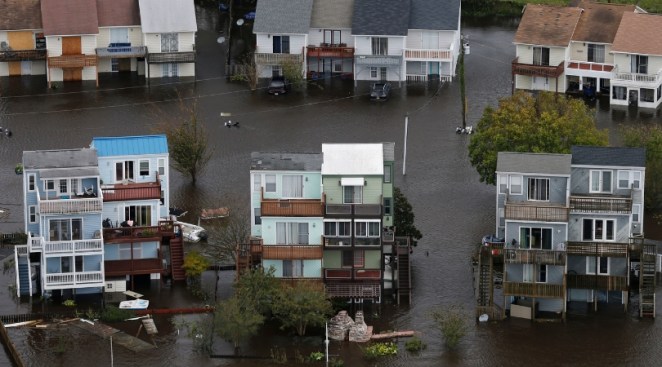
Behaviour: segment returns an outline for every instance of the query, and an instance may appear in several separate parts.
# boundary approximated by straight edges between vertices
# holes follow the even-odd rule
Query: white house
[[[0,2],[0,76],[43,75],[46,71],[46,43],[42,28],[40,4],[40,0],[9,0]]]
[[[140,75],[144,75],[144,62],[140,62],[146,55],[146,49],[143,44],[143,36],[140,23],[140,14],[137,0],[116,0],[111,2],[107,1],[98,1],[97,5],[99,29],[96,52],[98,59],[98,72],[102,73],[115,72],[136,72]]]

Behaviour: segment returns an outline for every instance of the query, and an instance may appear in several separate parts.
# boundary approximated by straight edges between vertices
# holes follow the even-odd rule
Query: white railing
[[[451,61],[453,56],[451,50],[445,49],[446,50],[430,49],[405,49],[405,58],[407,59],[444,60]]]
[[[94,272],[64,273],[51,273],[45,275],[45,288],[68,285],[66,286],[84,285],[88,285],[91,283],[103,283],[103,273],[99,270]]]
[[[15,246],[15,251],[17,256],[24,256],[28,254],[28,247],[25,245],[19,245]]]
[[[74,199],[40,200],[39,207],[40,214],[65,214],[80,213],[101,212],[102,208],[102,198],[96,198]]]
[[[662,70],[660,70],[654,74],[647,74],[628,72],[619,72],[617,68],[614,68],[613,79],[621,81],[627,81],[641,83],[659,83],[662,74]]]
[[[28,240],[27,242],[29,247],[29,251],[31,252],[35,252],[42,251],[44,242],[44,238],[40,236],[38,237],[33,237],[31,233],[28,233]]]
[[[89,272],[75,273],[76,283],[88,283],[103,282],[103,276],[102,272],[98,271],[99,272]]]
[[[101,239],[91,239],[87,240],[62,241],[52,242],[46,242],[44,246],[44,254],[62,253],[85,252],[101,252],[103,248]]]
[[[21,294],[21,286],[19,266],[20,259],[18,258],[25,255],[28,268],[28,272],[29,286],[28,290],[30,295],[32,295],[32,284],[31,280],[32,276],[30,267],[30,263],[28,253],[28,245],[19,245],[14,247],[15,254],[14,258],[16,279],[16,294],[19,298]]]

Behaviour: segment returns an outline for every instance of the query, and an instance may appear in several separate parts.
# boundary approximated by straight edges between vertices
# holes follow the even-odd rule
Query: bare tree
[[[206,226],[209,236],[208,242],[205,248],[205,254],[219,263],[229,263],[234,264],[236,260],[236,252],[239,245],[247,243],[251,235],[250,228],[250,218],[245,210],[237,210],[231,209],[228,217]]]

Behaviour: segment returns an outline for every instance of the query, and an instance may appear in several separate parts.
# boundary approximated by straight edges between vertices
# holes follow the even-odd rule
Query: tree
[[[251,305],[244,302],[235,295],[227,300],[217,304],[214,317],[215,329],[218,335],[228,341],[233,343],[235,349],[239,348],[239,344],[257,333],[260,327],[264,322],[265,318]]]
[[[621,128],[621,134],[624,144],[629,147],[642,147],[646,149],[645,197],[644,199],[646,208],[650,210],[654,210],[662,208],[662,128],[657,125],[642,125],[638,126],[629,126]]]
[[[209,266],[209,262],[206,258],[196,251],[190,251],[185,257],[182,267],[184,269],[187,276],[192,279],[197,279]]]
[[[219,262],[235,264],[236,259],[237,249],[240,244],[247,244],[250,237],[250,219],[245,210],[240,211],[236,210],[231,210],[232,215],[224,219],[217,225],[206,227],[210,235],[204,250],[207,255]]]
[[[465,336],[467,329],[467,316],[461,306],[448,306],[450,307],[440,308],[432,312],[432,317],[443,336],[446,346],[451,349],[455,349],[461,340]]]
[[[230,78],[233,81],[242,81],[247,83],[249,87],[252,91],[256,90],[258,85],[259,79],[260,70],[256,64],[253,53],[248,53],[241,58],[240,57],[240,62],[236,64],[232,74]]]
[[[257,312],[263,315],[269,315],[272,310],[272,306],[279,290],[280,285],[278,279],[274,278],[275,269],[272,267],[266,271],[262,268],[254,269],[241,275],[235,285],[235,294],[244,304],[253,305]]]
[[[572,145],[606,146],[608,142],[607,131],[601,131],[596,128],[594,113],[580,100],[549,92],[540,92],[535,97],[523,91],[518,91],[512,97],[500,99],[498,108],[487,107],[469,144],[469,156],[471,163],[479,173],[481,182],[494,185],[498,152],[569,153]]]
[[[287,60],[282,61],[280,66],[282,70],[283,76],[291,86],[299,86],[303,84],[305,80],[303,76],[303,68],[301,63],[290,59],[285,59]]]
[[[410,236],[415,240],[419,240],[422,238],[422,234],[415,225],[414,222],[415,216],[411,204],[398,187],[394,187],[393,197],[394,195],[394,226],[395,226],[397,235]]]
[[[323,285],[304,281],[293,285],[283,284],[274,302],[273,307],[275,317],[281,321],[282,328],[294,327],[299,336],[305,335],[308,326],[319,326],[323,325],[333,310],[330,302],[327,298]]]

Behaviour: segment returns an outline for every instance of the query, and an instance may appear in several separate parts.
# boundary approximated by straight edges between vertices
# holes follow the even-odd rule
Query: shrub
[[[100,319],[105,322],[119,322],[135,316],[135,313],[129,310],[120,309],[117,307],[112,305],[108,305],[103,311],[100,316]]]
[[[368,359],[375,359],[379,357],[389,356],[393,355],[397,355],[397,345],[392,342],[387,342],[385,343],[378,343],[371,345],[364,349],[364,356]]]
[[[459,306],[450,306],[452,307],[438,309],[432,313],[432,317],[437,324],[437,326],[442,333],[446,344],[450,349],[454,349],[459,343],[466,333],[467,329],[467,325],[466,321],[467,317],[463,309]]]
[[[321,361],[325,360],[325,354],[322,352],[311,352],[308,358],[310,362],[311,361]]]
[[[405,348],[408,352],[412,352],[413,353],[418,352],[426,348],[427,346],[421,339],[417,337],[413,337],[412,339],[408,340],[405,344]]]

